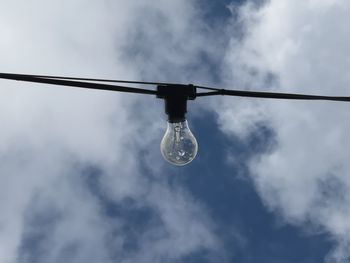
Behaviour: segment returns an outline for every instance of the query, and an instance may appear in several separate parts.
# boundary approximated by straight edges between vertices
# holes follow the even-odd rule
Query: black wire
[[[74,87],[91,89],[115,91],[122,92],[143,94],[152,95],[156,95],[159,93],[155,90],[152,90],[121,86],[117,85],[112,85],[90,82],[84,82],[87,81],[110,82],[116,82],[134,84],[159,85],[174,86],[184,85],[182,84],[163,83],[153,82],[130,81],[122,80],[111,80],[103,79],[81,78],[65,77],[53,76],[20,74],[6,73],[0,73],[0,79],[5,79],[30,82],[41,83]],[[318,100],[341,101],[348,102],[350,101],[350,97],[330,96],[325,96],[301,94],[266,92],[247,91],[239,90],[228,90],[199,86],[195,86],[196,88],[209,90],[212,92],[204,92],[195,94],[197,97],[221,95],[236,96],[256,98],[281,99],[304,100]],[[83,80],[81,81],[75,81],[77,80]]]
[[[350,102],[350,97],[330,96],[322,96],[316,95],[300,94],[284,93],[266,92],[246,91],[238,90],[234,90],[216,89],[216,90],[212,92],[202,93],[197,93],[197,97],[206,96],[222,95],[235,96],[247,97],[256,98],[281,99],[300,100],[320,100],[337,101]]]
[[[123,83],[132,84],[151,85],[179,85],[175,83],[155,82],[135,81],[124,80],[108,79],[85,78],[73,77],[54,76],[46,75],[38,75],[24,74],[4,73],[0,73],[1,74],[5,74],[8,76],[21,76],[26,77],[45,78],[53,79],[72,80],[86,81],[105,82]]]
[[[223,95],[219,92],[221,91],[214,91],[210,92],[204,92],[198,93],[197,92],[196,97],[211,96],[218,95]]]
[[[174,83],[162,82],[157,82],[137,81],[124,80],[110,79],[106,79],[90,78],[70,77],[59,76],[45,75],[22,74],[7,73],[0,73],[1,74],[9,76],[19,76],[28,77],[47,78],[54,79],[69,80],[90,81],[101,82],[124,83],[131,84],[152,85],[164,85],[168,86],[181,85],[187,85],[185,84]],[[209,90],[219,90],[219,89],[208,87],[200,86],[196,86],[197,88]]]
[[[143,94],[153,95],[157,95],[157,90],[152,90],[136,88],[121,86],[104,84],[89,82],[74,81],[61,79],[58,77],[47,78],[34,75],[14,74],[4,73],[0,73],[0,79],[5,79],[21,81],[40,83],[68,86],[73,87],[90,89],[105,90],[123,92]]]

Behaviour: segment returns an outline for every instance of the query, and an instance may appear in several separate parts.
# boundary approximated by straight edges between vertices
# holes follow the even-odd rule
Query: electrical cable
[[[320,100],[335,101],[350,102],[350,97],[336,96],[324,96],[316,95],[302,94],[286,93],[264,92],[249,91],[237,90],[233,90],[217,89],[216,91],[203,93],[197,93],[196,96],[198,97],[205,96],[224,95],[233,96],[246,97],[255,98],[278,99],[301,100]]]
[[[58,85],[81,88],[101,90],[116,91],[121,92],[134,93],[150,95],[157,95],[157,91],[155,90],[142,89],[138,88],[129,87],[105,84],[89,82],[75,81],[62,79],[58,77],[50,77],[52,78],[41,77],[34,75],[13,74],[5,73],[0,73],[0,79],[6,79],[20,81],[40,83]]]
[[[19,76],[26,77],[45,78],[54,79],[69,80],[88,81],[101,82],[122,83],[132,84],[151,85],[179,85],[175,83],[156,82],[136,81],[123,80],[111,79],[106,79],[90,78],[70,77],[57,76],[45,75],[36,75],[24,74],[4,73],[0,73],[0,75],[12,76],[15,77]]]
[[[188,86],[183,84],[166,83],[158,82],[144,82],[140,81],[118,80],[83,78],[52,76],[38,75],[18,74],[8,73],[0,73],[0,79],[4,79],[40,83],[58,85],[81,88],[113,91],[142,94],[151,95],[158,95],[158,90],[153,90],[115,85],[96,83],[97,82],[110,82],[123,83],[147,85],[179,86]],[[338,96],[327,96],[303,94],[286,93],[266,92],[249,91],[239,90],[230,90],[199,86],[194,86],[195,88],[209,90],[211,92],[202,92],[196,93],[196,97],[212,96],[221,95],[234,96],[255,98],[278,99],[301,100],[320,100],[335,101],[350,102],[350,97]]]

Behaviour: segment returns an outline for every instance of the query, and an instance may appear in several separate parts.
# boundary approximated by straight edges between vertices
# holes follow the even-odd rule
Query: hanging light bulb
[[[173,164],[179,166],[185,165],[191,162],[196,156],[198,149],[198,145],[196,140],[188,126],[188,124],[185,115],[187,111],[187,100],[194,100],[196,96],[196,88],[192,85],[173,85],[169,86],[158,86],[158,93],[157,97],[165,100],[165,111],[168,117],[167,129],[161,141],[160,149],[164,159]]]
[[[198,145],[196,140],[188,126],[187,120],[179,122],[167,122],[167,129],[162,139],[160,146],[161,152],[165,160],[175,165],[182,166],[187,164],[191,162],[196,156],[198,149]]]

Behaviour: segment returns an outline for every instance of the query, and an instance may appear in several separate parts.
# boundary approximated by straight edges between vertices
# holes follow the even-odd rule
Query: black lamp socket
[[[196,88],[192,85],[167,85],[161,86],[161,85],[157,87],[157,93],[158,91],[157,97],[165,100],[165,111],[168,116],[168,121],[173,123],[174,122],[180,122],[185,121],[185,115],[187,111],[187,100],[194,100],[196,96]]]

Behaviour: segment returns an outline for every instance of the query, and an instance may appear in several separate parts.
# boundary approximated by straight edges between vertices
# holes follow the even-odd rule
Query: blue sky
[[[159,150],[159,143],[166,127],[163,101],[150,96],[78,90],[1,80],[0,85],[0,179],[0,262],[75,262],[237,262],[241,263],[256,262],[332,262],[341,263],[349,261],[350,206],[350,166],[347,158],[349,122],[347,104],[262,101],[230,97],[199,98],[189,102],[188,122],[200,146],[197,158],[185,167],[174,167],[163,160]],[[345,0],[297,1],[292,0],[250,1],[165,1],[82,1],[3,1],[0,16],[0,66],[2,72],[9,72],[188,83],[217,87],[340,95],[347,95],[349,61],[347,55],[350,42],[347,31],[349,5]]]

